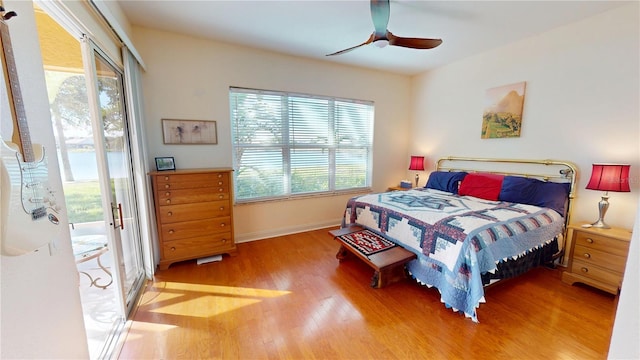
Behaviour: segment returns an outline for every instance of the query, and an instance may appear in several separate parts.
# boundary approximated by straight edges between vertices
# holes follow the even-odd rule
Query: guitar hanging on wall
[[[5,13],[4,8],[0,5],[0,24],[2,55],[2,62],[10,110],[13,123],[13,132],[11,141],[0,141],[1,155],[0,159],[1,209],[1,254],[13,256],[27,254],[49,243],[53,225],[58,225],[59,221],[55,214],[57,212],[54,193],[48,186],[48,171],[44,147],[38,144],[32,144],[26,119],[8,27],[5,21],[17,15],[12,11]]]

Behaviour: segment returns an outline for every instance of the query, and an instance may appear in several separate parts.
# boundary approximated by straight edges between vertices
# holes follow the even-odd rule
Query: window
[[[236,202],[242,202],[290,197],[300,195],[323,194],[356,189],[368,189],[371,185],[372,143],[373,133],[373,103],[369,102],[318,96],[237,88],[230,88],[230,101]]]

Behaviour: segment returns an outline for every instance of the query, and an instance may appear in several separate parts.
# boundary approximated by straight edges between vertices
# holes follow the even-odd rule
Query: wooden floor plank
[[[486,303],[478,309],[479,324],[445,308],[436,289],[424,287],[409,279],[378,289],[369,287],[372,269],[357,258],[340,262],[334,256],[340,245],[327,232],[328,228],[304,233],[239,244],[237,257],[224,257],[222,261],[198,265],[193,261],[174,264],[168,270],[159,271],[147,287],[132,318],[131,326],[119,359],[355,359],[365,358],[388,359],[498,359],[503,358],[536,359],[543,358],[606,359],[615,310],[615,297],[595,289],[579,285],[570,286],[561,282],[561,269],[538,268],[514,280],[504,282],[485,290]]]

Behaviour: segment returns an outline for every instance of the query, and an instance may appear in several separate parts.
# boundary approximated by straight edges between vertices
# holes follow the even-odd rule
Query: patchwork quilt
[[[418,189],[370,194],[354,197],[348,201],[343,220],[343,227],[358,223],[415,253],[418,257],[406,266],[416,280],[430,287],[434,286],[440,291],[442,301],[448,307],[463,313],[474,321],[478,321],[476,311],[480,303],[485,301],[481,274],[496,271],[498,263],[520,257],[549,243],[562,232],[564,220],[556,211],[531,205],[484,200],[468,196],[461,196],[432,189]]]

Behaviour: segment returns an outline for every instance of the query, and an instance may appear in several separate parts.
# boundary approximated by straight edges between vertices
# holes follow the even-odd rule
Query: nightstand
[[[618,294],[624,273],[631,235],[629,230],[617,228],[606,229],[596,228],[584,228],[580,225],[569,225],[568,230],[568,241],[571,245],[568,254],[568,268],[562,275],[562,281],[569,284],[577,282],[592,286],[613,294]]]
[[[387,191],[405,191],[413,189],[414,188],[404,188],[400,186],[391,186],[393,187],[389,187]]]

